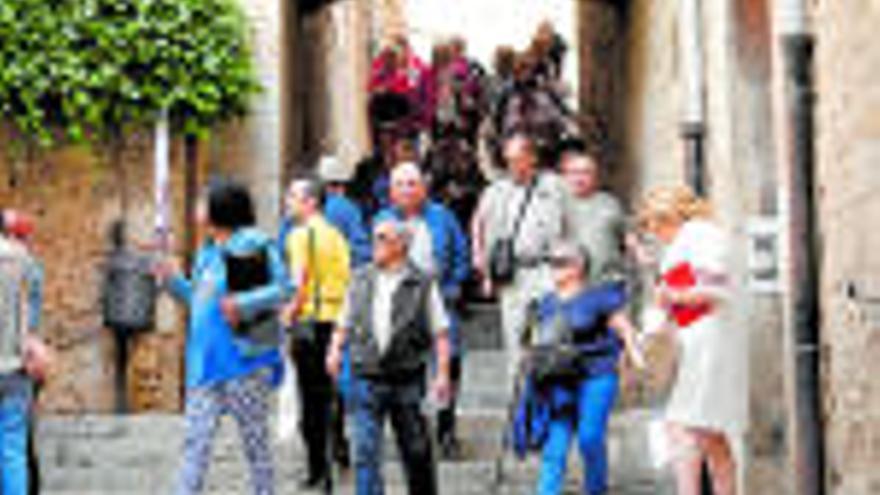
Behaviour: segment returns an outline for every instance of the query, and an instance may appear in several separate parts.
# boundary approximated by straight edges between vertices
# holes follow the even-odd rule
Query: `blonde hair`
[[[708,201],[697,196],[688,186],[662,186],[649,190],[642,198],[638,210],[638,222],[643,228],[650,224],[665,221],[677,221],[686,222],[693,219],[704,219],[712,217],[712,207]]]

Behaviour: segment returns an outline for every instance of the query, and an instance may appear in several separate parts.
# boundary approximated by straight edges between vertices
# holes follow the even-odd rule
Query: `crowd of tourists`
[[[463,455],[455,421],[466,356],[462,325],[468,305],[475,299],[498,301],[509,380],[506,386],[515,412],[509,434],[516,454],[542,451],[537,494],[562,493],[570,442],[575,437],[583,458],[584,493],[596,495],[608,492],[607,428],[620,388],[620,369],[644,369],[643,343],[652,336],[671,335],[680,346],[679,369],[666,410],[679,494],[700,494],[702,466],[708,464],[716,495],[737,494],[734,441],[744,430],[742,329],[727,329],[730,283],[727,243],[707,204],[685,187],[664,187],[648,192],[632,216],[614,195],[602,189],[603,163],[579,141],[576,114],[568,107],[561,76],[566,45],[550,24],[541,24],[527,51],[499,48],[491,73],[468,55],[464,39],[454,38],[434,46],[429,64],[421,60],[403,36],[394,37],[374,61],[369,81],[369,111],[374,153],[353,165],[328,155],[290,183],[285,196],[285,217],[277,236],[259,230],[250,190],[234,180],[215,178],[205,185],[196,210],[204,238],[189,271],[171,259],[156,264],[156,277],[189,309],[186,351],[185,435],[177,495],[201,493],[220,417],[231,416],[238,425],[255,495],[277,493],[269,424],[273,389],[285,380],[285,361],[293,363],[299,392],[301,434],[307,455],[301,489],[333,492],[340,469],[353,471],[357,495],[383,494],[383,433],[386,416],[394,430],[409,494],[438,494],[437,457],[455,458]],[[15,453],[23,450],[32,378],[39,375],[45,351],[31,339],[39,325],[36,318],[20,332],[28,338],[3,346],[0,362],[0,447],[3,451],[2,493],[19,494],[26,482]],[[633,294],[628,274],[632,266],[659,273],[651,302],[661,316],[650,328],[638,329],[629,316]],[[3,233],[2,253],[26,249],[9,233]],[[661,258],[651,259],[648,239],[665,247]],[[425,401],[435,404],[436,417],[426,417]]]

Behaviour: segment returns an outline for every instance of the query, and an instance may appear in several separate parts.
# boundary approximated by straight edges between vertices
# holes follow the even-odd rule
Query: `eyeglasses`
[[[382,232],[378,232],[380,233],[375,233],[373,239],[374,243],[379,243],[386,244],[395,242],[397,239],[395,235],[388,233]]]

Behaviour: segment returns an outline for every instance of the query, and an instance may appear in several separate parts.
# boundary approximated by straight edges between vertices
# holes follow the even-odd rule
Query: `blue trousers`
[[[572,411],[554,411],[549,427],[548,437],[543,448],[542,463],[537,490],[538,495],[557,495],[563,492],[569,445],[576,430],[584,467],[584,482],[583,493],[590,495],[601,495],[607,492],[608,469],[606,437],[608,423],[618,392],[618,378],[616,374],[604,374],[585,379],[577,386],[575,406]]]
[[[29,418],[32,395],[32,381],[24,375],[17,373],[0,375],[0,492],[4,495],[27,495],[28,489],[27,444]]]
[[[408,491],[411,495],[437,495],[437,483],[427,422],[421,410],[421,403],[424,396],[423,378],[417,376],[411,383],[384,383],[356,378],[353,383],[353,395],[356,495],[382,495],[384,491],[381,469],[384,419],[388,416],[394,431],[407,479]]]

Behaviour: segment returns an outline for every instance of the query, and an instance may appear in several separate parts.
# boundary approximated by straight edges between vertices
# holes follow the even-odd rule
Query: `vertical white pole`
[[[154,206],[155,210],[154,225],[154,241],[158,247],[160,256],[168,256],[171,252],[171,196],[170,173],[170,127],[168,110],[164,108],[155,126],[154,147]],[[162,296],[157,299],[156,328],[159,332],[173,332],[178,320],[176,306],[169,296]]]
[[[167,253],[170,249],[170,243],[171,223],[170,218],[171,212],[170,169],[170,135],[168,109],[164,109],[161,114],[156,124],[155,130],[154,181],[154,191],[155,213],[154,225],[156,240],[163,252]]]

